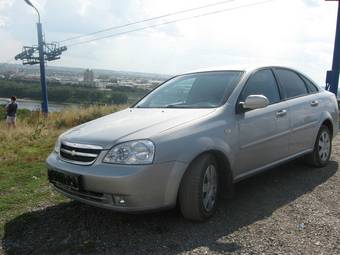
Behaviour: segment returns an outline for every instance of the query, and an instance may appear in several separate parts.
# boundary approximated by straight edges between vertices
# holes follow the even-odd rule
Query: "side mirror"
[[[246,98],[245,102],[244,102],[239,103],[242,105],[243,109],[251,109],[251,110],[255,109],[264,108],[268,106],[270,102],[269,101],[267,97],[263,95],[250,95]]]

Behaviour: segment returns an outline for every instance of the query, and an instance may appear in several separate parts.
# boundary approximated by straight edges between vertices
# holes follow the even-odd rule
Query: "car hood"
[[[107,149],[111,147],[117,142],[138,139],[153,138],[151,137],[164,131],[183,124],[203,117],[215,111],[215,109],[172,109],[138,108],[129,108],[124,110],[108,115],[73,128],[62,135],[61,140],[70,142],[86,144],[99,145]]]

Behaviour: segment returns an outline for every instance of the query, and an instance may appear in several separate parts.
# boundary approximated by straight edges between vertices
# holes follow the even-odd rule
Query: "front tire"
[[[328,127],[324,125],[322,125],[318,133],[314,147],[314,148],[313,152],[306,157],[307,163],[313,166],[318,168],[326,166],[329,161],[331,155],[332,143],[332,136],[330,131]]]
[[[187,219],[197,221],[203,221],[211,217],[215,213],[217,206],[217,201],[219,188],[218,186],[219,182],[218,165],[214,157],[209,154],[203,154],[192,162],[184,175],[179,191],[179,202],[182,215]]]

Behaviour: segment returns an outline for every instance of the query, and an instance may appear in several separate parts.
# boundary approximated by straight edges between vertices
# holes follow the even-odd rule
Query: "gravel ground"
[[[73,202],[39,208],[32,212],[28,212],[7,223],[5,227],[5,236],[2,242],[2,253],[7,254],[340,254],[340,176],[337,162],[340,157],[340,136],[334,141],[332,160],[327,167],[320,169],[309,168],[297,161],[278,167],[273,170],[238,183],[235,188],[235,196],[231,199],[222,201],[216,215],[206,223],[194,223],[184,220],[176,210],[152,214],[136,215],[119,214]]]

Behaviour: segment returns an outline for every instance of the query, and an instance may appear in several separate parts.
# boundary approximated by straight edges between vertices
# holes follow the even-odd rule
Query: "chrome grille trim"
[[[85,144],[73,143],[65,141],[62,141],[61,143],[66,145],[67,146],[83,149],[90,149],[99,150],[103,150],[103,147],[102,146],[94,145]]]
[[[103,147],[96,145],[85,144],[73,143],[65,141],[61,141],[60,149],[59,154],[60,159],[66,162],[81,165],[89,165],[93,164],[103,149]]]
[[[94,154],[79,152],[75,151],[75,152],[65,149],[62,148],[61,151],[71,155],[74,156],[72,155],[87,157],[91,157],[95,158],[99,155],[98,154]]]

